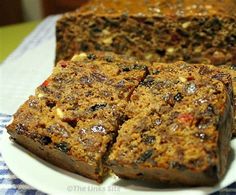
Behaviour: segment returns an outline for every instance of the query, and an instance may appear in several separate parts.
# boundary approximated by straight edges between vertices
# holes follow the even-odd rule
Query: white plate
[[[40,159],[18,145],[9,140],[9,136],[5,131],[1,144],[2,155],[6,163],[14,174],[25,182],[30,185],[46,193],[53,194],[74,194],[87,195],[99,193],[100,194],[131,194],[144,194],[142,193],[155,194],[181,195],[187,193],[197,195],[207,194],[216,191],[229,185],[235,181],[236,163],[235,153],[236,149],[236,139],[231,141],[232,153],[232,161],[225,177],[217,186],[211,187],[187,188],[158,188],[158,186],[153,186],[136,181],[121,180],[115,176],[111,176],[105,180],[102,184],[98,184],[95,182],[78,175],[69,172],[56,167]]]
[[[142,194],[146,193],[151,194],[171,194],[176,195],[185,193],[194,194],[207,194],[218,190],[227,186],[236,181],[236,139],[231,141],[232,153],[232,161],[225,177],[217,186],[211,187],[189,188],[161,188],[157,186],[151,186],[142,182],[122,180],[112,175],[101,184],[95,182],[78,175],[66,171],[49,164],[33,155],[18,145],[10,141],[7,133],[5,131],[1,143],[1,152],[6,163],[12,171],[18,177],[28,184],[46,193],[53,194],[78,194],[82,195],[97,194],[102,195],[109,194]],[[50,73],[53,64],[55,43],[49,41],[32,50],[13,63],[0,67],[3,74],[0,84],[1,93],[0,102],[5,102],[1,105],[0,112],[11,114],[15,112],[20,104],[23,103],[28,96],[33,93],[35,87],[41,83]]]

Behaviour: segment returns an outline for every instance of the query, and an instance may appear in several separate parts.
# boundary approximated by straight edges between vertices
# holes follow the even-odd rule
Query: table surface
[[[14,25],[4,26],[5,27],[0,27],[0,64],[14,49],[18,48],[17,47],[30,32],[41,22],[39,21],[34,21],[32,22],[22,23]]]

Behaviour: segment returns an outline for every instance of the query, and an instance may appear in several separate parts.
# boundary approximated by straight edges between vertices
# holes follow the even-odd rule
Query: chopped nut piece
[[[178,124],[174,123],[170,125],[170,130],[172,131],[176,131],[178,128],[179,127]]]
[[[187,79],[183,77],[179,77],[179,80],[184,83],[187,82]]]
[[[39,98],[45,97],[44,96],[44,94],[40,93],[36,96]]]
[[[103,39],[102,42],[107,45],[113,44],[112,43],[113,41],[113,37],[110,37]]]
[[[173,47],[169,47],[171,48],[167,48],[167,55],[173,55],[173,54],[175,50]]]
[[[110,35],[111,34],[110,31],[106,30],[108,29],[103,29],[105,30],[102,30],[102,34],[105,35]]]
[[[201,53],[202,51],[202,47],[200,45],[198,48],[197,46],[194,50],[194,53]]]
[[[191,22],[186,22],[182,24],[182,28],[186,29],[187,28],[190,26]]]
[[[65,117],[64,116],[64,115],[61,109],[59,108],[57,108],[56,111],[57,115],[61,118]]]
[[[71,60],[72,61],[79,61],[83,60],[87,58],[87,54],[85,53],[81,53],[78,55],[74,55]]]
[[[145,56],[145,58],[146,60],[150,60],[153,56],[151,53],[147,53]]]

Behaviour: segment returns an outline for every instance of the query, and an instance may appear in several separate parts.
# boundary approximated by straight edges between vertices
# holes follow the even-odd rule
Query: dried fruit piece
[[[120,81],[115,85],[117,88],[121,88],[125,86],[125,82],[126,81],[122,80]]]
[[[169,165],[170,168],[177,169],[181,171],[182,171],[186,170],[186,166],[185,166],[180,163],[175,161],[171,161]]]
[[[186,92],[189,94],[194,94],[196,92],[197,88],[195,83],[189,83],[191,84],[187,84],[186,87]]]
[[[52,108],[56,106],[56,102],[51,100],[47,100],[49,101],[46,101],[46,106],[50,108]]]
[[[65,127],[59,124],[52,124],[54,125],[49,125],[51,126],[47,127],[47,130],[49,133],[59,135],[66,138],[67,137],[69,137],[69,134]],[[64,122],[64,119],[63,120]]]
[[[207,107],[207,112],[210,114],[214,114],[215,113],[213,105],[209,104]]]
[[[62,152],[67,153],[70,149],[70,148],[69,144],[65,142],[63,142],[55,144],[56,148],[57,148]]]
[[[127,72],[131,71],[131,67],[125,66],[127,67],[123,67],[122,70],[123,72]]]
[[[90,75],[95,79],[95,80],[99,82],[103,82],[107,79],[106,76],[100,73],[95,72]]]
[[[161,125],[162,121],[160,118],[158,119],[156,119],[155,123],[157,126]]]
[[[156,51],[156,53],[160,55],[161,56],[165,56],[166,52],[166,50],[162,48],[157,48]]]
[[[142,141],[146,144],[153,144],[155,142],[156,138],[155,136],[151,136],[144,134],[142,138]]]
[[[146,70],[147,69],[146,65],[140,64],[134,64],[132,68],[132,69],[137,70]]]
[[[52,143],[52,141],[50,137],[46,136],[42,136],[42,139],[41,137],[40,141],[43,145],[47,145],[51,143]]]
[[[89,110],[93,112],[98,110],[101,109],[105,108],[107,105],[107,103],[99,103],[101,104],[96,104],[89,108]]]
[[[148,87],[151,87],[154,83],[154,78],[150,76],[147,76],[145,80],[142,82],[141,81],[141,85]]]
[[[81,84],[90,84],[94,81],[89,77],[87,76],[83,76],[79,79]]]
[[[39,102],[35,99],[31,99],[33,100],[29,100],[29,106],[33,108],[37,108]]]
[[[61,60],[60,65],[62,68],[66,68],[67,67],[67,63],[64,63],[64,61],[62,61]]]
[[[77,126],[77,122],[78,122],[76,118],[71,118],[73,119],[69,118],[65,118],[64,117],[63,122],[65,122],[71,126],[73,128],[75,128]]]
[[[106,133],[106,129],[101,125],[96,125],[92,127],[91,130],[95,133]]]
[[[25,125],[26,124],[20,123],[16,125],[16,130],[17,134],[23,134],[27,132],[27,129]]]
[[[160,73],[160,70],[154,70],[153,69],[152,74],[156,75]]]
[[[193,115],[190,113],[183,113],[185,114],[181,114],[178,116],[178,120],[182,123],[184,123],[191,124],[194,119]]]
[[[137,159],[136,163],[143,163],[144,162],[152,156],[153,152],[152,148],[151,150],[148,150],[141,154],[141,156]]]
[[[204,129],[208,127],[213,121],[209,118],[203,118],[205,119],[201,118],[197,120],[196,124],[195,124],[198,129]]]
[[[200,138],[202,142],[203,141],[205,141],[209,138],[208,137],[205,133],[201,132],[198,132],[194,134],[194,136]]]
[[[49,81],[47,80],[45,80],[41,85],[41,86],[45,86],[45,87],[49,85]]]
[[[111,56],[105,56],[105,60],[108,62],[112,62],[113,61],[113,57]]]
[[[183,98],[182,94],[179,92],[174,96],[174,100],[178,102],[182,100]]]
[[[88,54],[87,57],[89,60],[95,60],[96,59],[96,55],[91,53],[92,54]]]

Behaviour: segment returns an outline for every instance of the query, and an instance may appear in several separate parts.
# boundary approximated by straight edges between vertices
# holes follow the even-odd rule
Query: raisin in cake
[[[58,166],[92,179],[101,182],[104,175],[106,175],[107,169],[103,167],[103,159],[107,155],[107,151],[117,135],[117,130],[126,118],[123,111],[132,92],[146,74],[146,68],[145,64],[130,60],[124,60],[108,55],[81,54],[73,58],[73,61],[60,61],[54,69],[52,75],[37,88],[35,96],[31,96],[19,109],[14,116],[14,122],[7,127],[7,131],[15,141],[40,157]]]
[[[229,143],[231,138],[231,131],[233,123],[233,113],[232,98],[229,94],[226,85],[213,76],[201,74],[202,68],[192,66],[183,62],[179,62],[174,64],[154,64],[151,72],[132,94],[128,108],[128,113],[129,119],[122,125],[107,161],[107,165],[121,178],[150,180],[156,182],[174,183],[193,186],[204,185],[214,185],[222,178],[226,171],[227,165],[227,161],[230,149]],[[201,66],[204,68],[211,69],[207,66]]]

